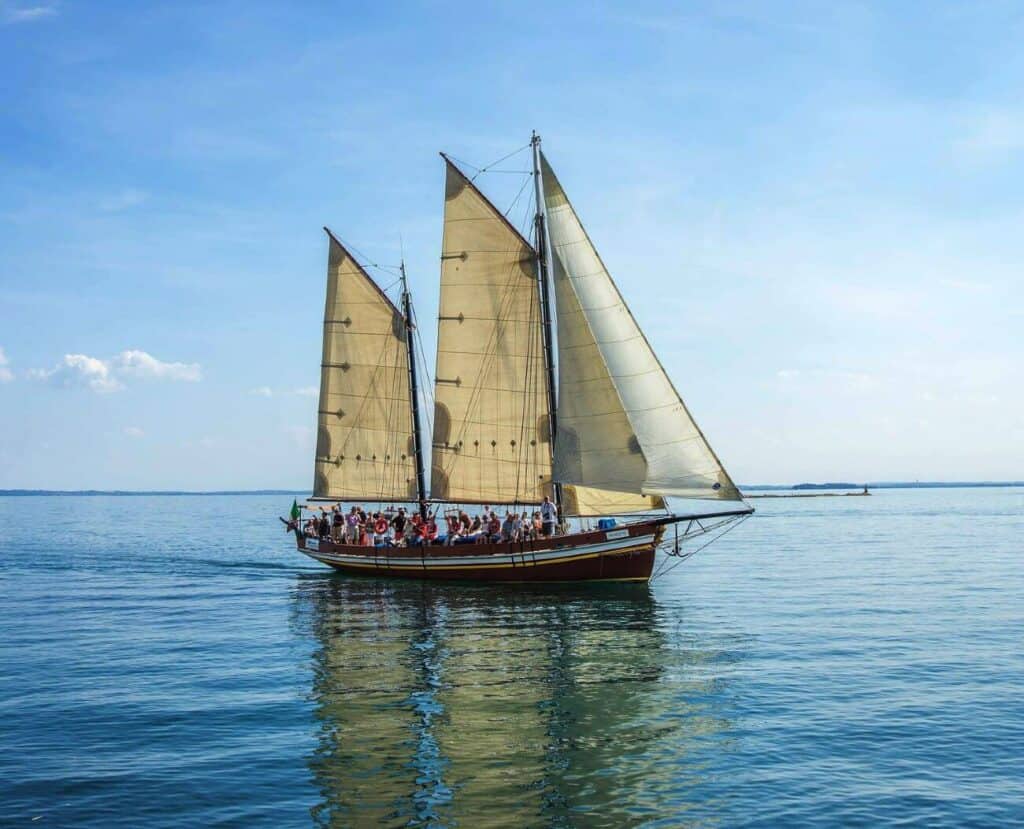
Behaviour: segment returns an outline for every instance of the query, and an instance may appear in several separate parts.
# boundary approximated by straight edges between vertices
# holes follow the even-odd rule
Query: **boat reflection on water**
[[[311,696],[319,723],[318,745],[308,763],[323,800],[312,811],[320,825],[633,825],[684,813],[703,774],[709,739],[720,752],[728,720],[712,701],[722,699],[715,663],[722,654],[668,641],[678,623],[659,605],[648,585],[508,587],[364,580],[319,575],[301,577],[296,591],[295,622],[317,640]]]

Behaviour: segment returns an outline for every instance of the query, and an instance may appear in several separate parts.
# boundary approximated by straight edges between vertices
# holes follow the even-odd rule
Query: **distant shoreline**
[[[65,496],[107,496],[126,497],[149,496],[209,496],[232,495],[285,495],[306,497],[310,494],[308,490],[228,490],[204,491],[148,490],[62,490],[0,489],[0,497]]]
[[[275,495],[305,497],[309,495],[309,490],[273,489],[198,491],[175,490],[94,490],[0,489],[0,497],[77,496],[104,496],[127,497],[150,496],[218,496],[247,495]],[[741,492],[780,492],[834,490],[860,490],[866,487],[870,490],[887,489],[970,488],[991,488],[1024,487],[1024,481],[1008,481],[1004,482],[980,481],[976,482],[869,482],[861,484],[818,484],[804,483],[793,485],[769,484],[740,486]]]

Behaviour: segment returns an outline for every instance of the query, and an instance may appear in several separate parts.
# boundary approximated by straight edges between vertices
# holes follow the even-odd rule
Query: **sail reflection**
[[[320,727],[318,746],[308,763],[322,800],[312,813],[318,825],[345,826],[354,824],[507,826],[512,825],[633,825],[686,812],[688,792],[702,780],[701,748],[730,724],[714,707],[716,672],[705,667],[721,658],[717,651],[674,645],[668,639],[675,625],[646,585],[573,588],[513,586],[506,589],[448,584],[353,580],[328,575],[301,578],[296,593],[296,624],[312,633],[317,642],[311,695]]]

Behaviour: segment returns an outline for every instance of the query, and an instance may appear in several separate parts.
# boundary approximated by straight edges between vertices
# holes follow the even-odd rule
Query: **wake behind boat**
[[[648,581],[659,549],[684,559],[683,541],[724,527],[752,513],[680,398],[601,261],[534,135],[531,142],[536,205],[530,242],[446,155],[446,184],[429,494],[426,486],[420,410],[421,351],[404,266],[400,269],[401,297],[396,305],[331,231],[313,496],[304,507],[322,515],[306,524],[297,504],[291,516],[300,551],[341,571],[413,578],[494,581]],[[720,501],[725,509],[678,515],[667,506],[667,497]],[[506,518],[495,531],[490,514],[472,524],[463,506],[507,505]],[[377,503],[378,515],[351,523],[338,508],[342,502]],[[410,519],[395,511],[400,502],[418,505]],[[444,536],[435,530],[442,513],[449,518]]]

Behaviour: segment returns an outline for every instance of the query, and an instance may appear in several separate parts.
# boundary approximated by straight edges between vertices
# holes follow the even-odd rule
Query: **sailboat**
[[[442,153],[446,170],[430,478],[427,489],[416,322],[403,263],[400,302],[393,302],[344,244],[329,231],[328,271],[313,494],[304,508],[322,511],[325,503],[415,504],[423,516],[467,505],[504,506],[531,514],[546,501],[557,509],[558,529],[550,535],[470,544],[357,545],[305,534],[294,521],[298,550],[324,564],[349,573],[420,579],[518,582],[649,581],[659,549],[682,560],[689,540],[727,526],[753,513],[695,422],[612,280],[534,134],[530,143],[536,207],[530,241],[517,229],[452,158]],[[715,501],[717,509],[674,513],[668,498]]]

